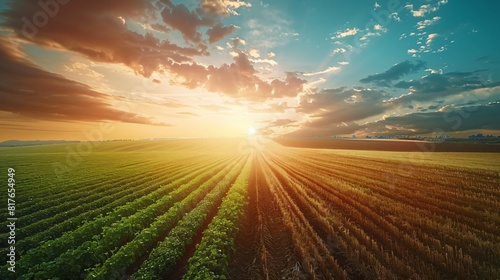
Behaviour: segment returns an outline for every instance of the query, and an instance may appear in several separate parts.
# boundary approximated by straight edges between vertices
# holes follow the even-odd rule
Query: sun
[[[252,127],[249,127],[247,130],[248,135],[255,135],[256,133],[256,129]]]

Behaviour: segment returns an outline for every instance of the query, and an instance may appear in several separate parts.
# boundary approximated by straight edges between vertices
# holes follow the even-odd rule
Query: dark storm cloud
[[[467,106],[461,107],[449,106],[436,112],[420,113],[414,113],[406,115],[389,117],[379,121],[365,125],[363,129],[372,133],[391,134],[426,134],[434,132],[456,132],[474,130],[500,130],[500,124],[497,120],[500,115],[500,103],[496,102],[487,105],[477,106]]]
[[[319,126],[328,123],[337,123],[357,121],[365,118],[377,115],[384,112],[388,108],[388,104],[382,102],[386,92],[376,90],[364,89],[354,89],[338,88],[332,89],[324,90],[313,95],[306,95],[301,98],[299,105],[296,110],[310,115],[318,119],[310,125]]]
[[[356,121],[381,114],[390,108],[390,104],[383,102],[385,92],[376,90],[364,89],[348,89],[344,87],[340,88],[323,90],[315,94],[302,96],[298,107],[296,107],[297,112],[307,113],[311,117],[309,121],[302,124],[299,130],[289,135],[303,136],[320,135],[331,135],[350,134],[355,132],[360,128]]]
[[[487,83],[485,79],[478,74],[484,71],[479,69],[478,71],[468,72],[452,72],[443,74],[437,73],[433,73],[425,76],[418,80],[406,81],[401,81],[394,85],[394,87],[410,90],[410,94],[403,95],[393,100],[396,105],[407,104],[411,102],[422,102],[442,99],[443,98],[460,94],[473,90],[484,89],[492,89],[499,86],[500,82],[491,83]]]
[[[371,75],[367,77],[360,80],[361,83],[372,83],[381,86],[389,87],[393,81],[397,80],[401,78],[405,75],[415,72],[425,67],[426,63],[420,60],[413,63],[407,60],[406,61],[396,64],[386,71],[382,73]]]

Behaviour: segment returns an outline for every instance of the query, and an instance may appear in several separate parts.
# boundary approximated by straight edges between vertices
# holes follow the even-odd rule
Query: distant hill
[[[8,141],[0,142],[0,147],[5,147],[26,146],[41,145],[58,144],[71,143],[78,142],[76,141],[56,140],[29,140],[25,141],[21,140],[6,140]]]

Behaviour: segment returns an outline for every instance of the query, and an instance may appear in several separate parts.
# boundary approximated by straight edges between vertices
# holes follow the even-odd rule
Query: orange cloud
[[[143,76],[149,77],[153,72],[162,70],[175,62],[179,63],[190,61],[192,56],[207,55],[206,46],[201,45],[196,48],[186,47],[181,47],[166,40],[161,40],[148,33],[144,35],[129,30],[122,20],[124,18],[145,22],[148,18],[155,15],[155,9],[149,1],[141,0],[99,1],[101,0],[71,1],[64,6],[60,6],[56,15],[48,19],[46,25],[39,26],[33,16],[41,10],[36,1],[21,0],[11,2],[10,9],[4,13],[5,25],[13,29],[20,37],[42,46],[54,48],[59,48],[79,53],[94,61],[123,64],[128,66]],[[26,23],[22,18],[30,19],[31,25]]]
[[[193,89],[203,87],[209,91],[222,93],[232,97],[239,97],[255,100],[295,96],[301,91],[306,81],[298,78],[293,73],[288,73],[285,80],[264,81],[258,76],[258,71],[254,69],[253,62],[238,48],[245,42],[237,38],[233,39],[235,57],[234,63],[217,66],[204,66],[196,63],[193,57],[209,55],[207,46],[199,29],[209,27],[206,33],[209,42],[217,42],[235,30],[236,26],[223,26],[218,19],[211,14],[206,14],[205,7],[215,14],[224,13],[222,8],[232,11],[239,7],[249,5],[239,1],[202,1],[202,7],[191,12],[184,4],[174,5],[168,0],[163,0],[154,4],[145,0],[115,0],[103,1],[99,0],[71,1],[58,7],[57,13],[49,19],[46,25],[31,30],[33,36],[26,36],[26,24],[20,19],[24,17],[31,18],[41,9],[36,1],[20,0],[11,2],[4,14],[4,24],[25,40],[43,47],[67,50],[81,54],[93,61],[122,64],[129,67],[142,76],[149,77],[155,72],[172,74],[171,83]],[[151,33],[140,34],[127,28],[127,22],[133,21],[147,25],[156,30],[171,32],[166,26],[158,25],[158,19],[182,33],[187,46],[180,46],[167,39],[163,40],[156,37]],[[160,13],[162,18],[157,18]]]
[[[25,58],[12,42],[5,38],[0,38],[0,74],[4,82],[0,83],[0,110],[39,119],[62,121],[101,121],[105,120],[132,123],[167,126],[167,124],[154,122],[151,118],[128,112],[115,109],[108,103],[113,97],[94,91],[86,85],[66,79],[62,76],[45,71]]]

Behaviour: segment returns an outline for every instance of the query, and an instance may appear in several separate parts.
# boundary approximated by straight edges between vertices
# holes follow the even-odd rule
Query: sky
[[[13,0],[0,2],[0,140],[97,140],[196,137],[238,137],[253,133],[269,136],[308,137],[342,135],[447,135],[459,137],[480,133],[500,135],[500,33],[497,13],[500,9],[499,1],[431,0],[407,1],[329,0],[320,1],[192,0],[181,1],[171,0]]]

